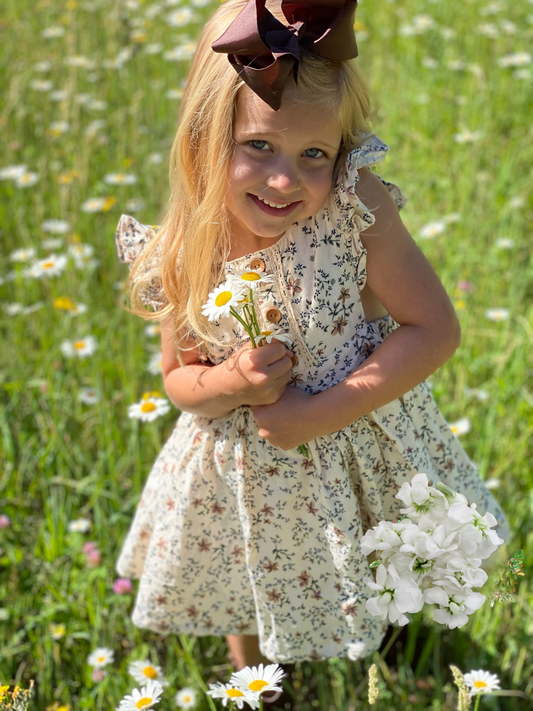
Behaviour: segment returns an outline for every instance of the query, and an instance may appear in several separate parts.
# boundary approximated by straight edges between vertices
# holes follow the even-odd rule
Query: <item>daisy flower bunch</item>
[[[285,674],[278,664],[265,665],[261,664],[257,667],[246,667],[239,671],[232,674],[229,683],[224,684],[219,682],[215,684],[210,684],[207,694],[214,698],[220,698],[225,708],[229,701],[231,709],[235,706],[239,709],[243,708],[245,703],[253,709],[262,708],[262,694],[269,691],[282,692],[282,687],[278,685]]]
[[[292,340],[288,334],[271,331],[262,331],[259,325],[255,308],[254,297],[254,292],[259,285],[269,284],[273,283],[273,275],[263,274],[260,270],[249,269],[230,275],[226,283],[219,285],[214,291],[210,293],[207,301],[202,310],[203,315],[207,317],[210,322],[218,322],[220,318],[232,316],[242,325],[251,340],[252,349],[262,345],[262,341],[271,342],[272,338],[288,343]]]
[[[465,497],[440,482],[430,487],[426,473],[419,473],[408,483],[404,483],[396,497],[406,505],[400,510],[404,517],[397,522],[380,521],[378,525],[365,533],[360,546],[364,556],[376,551],[381,558],[370,565],[377,568],[376,580],[365,578],[365,583],[378,595],[366,601],[367,612],[403,626],[408,623],[407,613],[419,612],[425,604],[438,606],[433,612],[433,620],[452,628],[465,626],[469,615],[479,609],[485,600],[485,596],[472,590],[486,582],[488,576],[481,567],[482,560],[488,558],[503,542],[492,529],[497,523],[491,512],[481,516],[474,503],[469,505]]]

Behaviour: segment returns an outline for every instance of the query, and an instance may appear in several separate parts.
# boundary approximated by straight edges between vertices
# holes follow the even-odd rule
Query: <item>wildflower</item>
[[[97,549],[98,545],[95,541],[89,541],[84,544],[82,551],[85,554],[87,554],[93,550]]]
[[[460,280],[458,284],[458,289],[462,291],[466,291],[470,292],[474,290],[472,283],[466,280]]]
[[[139,402],[128,407],[128,417],[134,419],[139,419],[144,422],[152,421],[168,413],[171,408],[168,400],[158,397],[147,397],[149,398],[144,398]]]
[[[13,251],[9,256],[9,260],[16,262],[26,262],[34,258],[35,254],[35,248],[23,248]]]
[[[41,241],[40,246],[45,249],[55,250],[61,247],[64,241],[60,238],[49,238]]]
[[[22,304],[15,302],[9,303],[5,305],[4,309],[8,316],[14,316],[24,312],[24,307]]]
[[[531,54],[523,51],[503,56],[504,57],[499,58],[497,62],[499,66],[504,67],[522,67],[531,64],[533,58]]]
[[[464,675],[464,682],[470,689],[470,694],[489,693],[500,688],[500,682],[498,676],[483,670],[475,670]]]
[[[89,387],[81,388],[78,394],[78,400],[82,403],[88,405],[96,404],[100,400],[100,396],[98,392],[95,388]]]
[[[97,648],[89,655],[87,659],[87,663],[91,666],[101,669],[105,667],[114,661],[114,653],[112,649],[106,648]]]
[[[61,623],[62,624],[56,624],[52,623],[49,625],[50,635],[54,640],[58,640],[65,636],[66,632],[66,625]]]
[[[258,343],[263,340],[269,345],[273,340],[277,340],[291,345],[293,339],[290,334],[279,332],[265,330],[267,331],[261,331],[261,335],[256,338],[256,342]]]
[[[36,79],[30,83],[30,87],[36,91],[43,92],[47,92],[51,90],[54,84],[49,80],[42,80]]]
[[[149,324],[149,325],[145,327],[144,331],[147,336],[152,337],[157,336],[161,334],[161,328],[160,324]]]
[[[515,245],[515,244],[514,240],[509,238],[503,237],[496,239],[495,245],[497,248],[502,249],[512,249]]]
[[[15,179],[24,174],[28,171],[26,165],[11,165],[0,169],[0,180],[11,179]]]
[[[372,705],[375,703],[379,695],[378,682],[377,672],[377,668],[376,664],[372,664],[369,670],[368,685],[368,696],[369,704]]]
[[[504,321],[509,319],[510,313],[508,309],[502,308],[493,308],[485,310],[485,316],[490,320],[496,322]]]
[[[446,224],[444,220],[429,222],[428,224],[421,228],[419,235],[421,239],[432,239],[437,236],[441,234],[445,231]]]
[[[134,688],[131,695],[124,696],[116,710],[118,711],[136,711],[140,709],[146,709],[151,708],[158,703],[163,692],[163,687],[158,681],[150,681],[139,690]]]
[[[251,269],[241,271],[230,275],[229,280],[235,282],[235,284],[242,288],[243,287],[254,290],[259,286],[265,284],[273,283],[273,275],[268,274],[264,274],[260,271]]]
[[[158,352],[153,354],[150,358],[147,368],[148,372],[153,375],[156,375],[162,372],[162,353]]]
[[[144,47],[144,51],[146,54],[153,55],[158,54],[162,51],[164,47],[162,43],[158,42],[154,42],[156,43],[150,43],[145,45]]]
[[[54,136],[56,137],[65,134],[69,132],[70,128],[70,124],[66,121],[53,121],[50,125],[47,131],[47,135]]]
[[[218,321],[219,318],[229,316],[232,310],[239,306],[243,296],[243,285],[238,285],[230,279],[228,282],[218,287],[212,292],[209,295],[207,303],[203,307],[202,312],[211,322]]]
[[[133,587],[130,579],[126,578],[118,578],[114,583],[112,588],[114,593],[120,595],[124,594],[128,594],[132,592]],[[154,676],[149,678],[155,678]],[[135,679],[138,681],[140,679]]]
[[[187,711],[195,706],[197,701],[197,698],[195,690],[189,687],[185,687],[177,692],[174,698],[176,704],[185,711]]]
[[[69,357],[85,358],[93,354],[97,348],[97,339],[93,336],[87,336],[86,338],[78,339],[72,341],[66,340],[61,343],[60,349],[64,356]]]
[[[145,201],[141,198],[132,198],[126,202],[125,208],[127,212],[136,212],[144,209],[146,205]]]
[[[373,590],[378,592],[378,597],[367,599],[366,608],[371,614],[379,616],[384,620],[388,617],[391,622],[396,622],[400,625],[408,624],[407,612],[413,613],[421,611],[423,604],[422,593],[415,581],[408,575],[399,576],[393,566],[389,565],[388,572],[382,564],[377,567],[376,582],[369,578],[364,579],[365,583]]]
[[[178,89],[170,89],[166,91],[166,97],[170,99],[176,99],[178,100],[182,98],[184,93],[184,90],[180,88],[176,88]]]
[[[482,137],[483,133],[481,131],[477,131],[473,132],[468,130],[465,130],[460,133],[457,133],[453,135],[454,140],[459,143],[469,143],[474,142],[478,140]]]
[[[230,683],[248,691],[260,694],[269,691],[282,691],[283,689],[279,684],[285,675],[282,668],[277,664],[264,665],[260,663],[259,667],[246,667],[238,672],[234,672],[231,676]]]
[[[62,274],[67,265],[67,257],[64,255],[58,255],[52,254],[44,259],[35,261],[24,273],[27,276],[34,278],[40,278],[44,276],[56,276]]]
[[[107,676],[107,672],[103,669],[98,668],[94,668],[91,673],[91,680],[94,682],[98,683],[102,681]]]
[[[192,10],[188,7],[184,7],[171,13],[172,14],[167,15],[166,20],[167,24],[172,27],[182,27],[194,21],[195,20],[195,16]]]
[[[499,479],[495,477],[492,477],[484,481],[486,489],[492,490],[496,489],[500,487],[501,483],[500,479]]]
[[[104,182],[108,184],[117,185],[129,185],[137,183],[137,178],[134,174],[120,173],[115,173],[104,176]]]
[[[25,172],[15,177],[15,182],[16,186],[21,188],[33,186],[38,182],[40,178],[39,174],[32,172]]]
[[[91,522],[87,519],[81,518],[68,522],[68,531],[73,532],[79,532],[84,533],[88,531],[91,527]]]
[[[162,153],[154,152],[150,154],[149,153],[148,160],[149,163],[154,165],[162,163],[164,158]]]
[[[465,387],[465,395],[470,396],[475,398],[481,402],[485,402],[489,400],[490,394],[485,390]]]
[[[40,35],[44,38],[55,38],[62,37],[65,33],[65,28],[61,26],[51,26],[44,29]]]
[[[95,568],[99,566],[101,562],[102,558],[100,551],[96,548],[91,549],[86,555],[87,561],[87,566],[90,568]]]
[[[452,423],[448,423],[451,430],[453,434],[457,437],[459,437],[464,434],[468,433],[471,429],[471,421],[467,418],[462,418]]]
[[[128,673],[134,678],[137,683],[142,684],[151,681],[157,681],[163,686],[168,685],[168,681],[165,678],[162,669],[157,665],[152,664],[149,660],[142,661],[135,661],[129,664],[128,669]]]
[[[99,197],[97,198],[90,198],[82,203],[81,208],[82,211],[88,213],[97,213],[106,211],[106,208],[109,202],[110,198]]]
[[[220,698],[224,707],[226,707],[229,701],[233,702],[237,707],[238,709],[242,709],[245,701],[252,709],[257,709],[259,706],[259,695],[233,686],[229,683],[225,684],[219,682],[216,684],[211,684],[207,693],[209,695],[213,698]]]
[[[193,56],[196,50],[197,43],[193,41],[189,41],[181,45],[176,46],[175,48],[169,51],[163,53],[162,57],[166,61],[189,61]]]
[[[40,226],[42,230],[48,233],[57,234],[64,234],[69,231],[71,227],[70,223],[64,220],[54,219],[50,219],[42,222]]]
[[[11,526],[11,520],[8,515],[2,514],[0,516],[0,529],[5,529]]]

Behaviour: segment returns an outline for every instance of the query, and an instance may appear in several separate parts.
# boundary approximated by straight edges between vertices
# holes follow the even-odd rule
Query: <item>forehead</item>
[[[298,100],[297,95],[293,92],[285,92],[280,109],[275,111],[263,101],[247,86],[243,86],[239,91],[237,99],[235,122],[235,134],[248,133],[276,134],[282,137],[286,136],[297,137],[303,141],[320,138],[337,146],[339,145],[342,137],[342,128],[338,119],[331,110],[326,107]]]

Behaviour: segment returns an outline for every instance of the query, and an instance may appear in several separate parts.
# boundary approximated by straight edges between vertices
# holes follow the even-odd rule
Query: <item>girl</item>
[[[425,380],[454,353],[460,342],[459,324],[443,286],[400,220],[398,211],[407,201],[398,188],[378,178],[369,168],[384,159],[388,147],[370,132],[368,94],[354,64],[353,0],[321,12],[321,2],[264,4],[261,0],[227,0],[204,29],[189,76],[171,158],[172,199],[161,229],[148,227],[123,214],[116,235],[122,260],[130,263],[133,311],[162,323],[162,365],[165,390],[181,414],[150,475],[117,565],[120,575],[140,578],[133,623],[159,632],[226,635],[237,667],[269,660],[281,663],[369,654],[380,646],[385,627],[366,611],[368,562],[358,546],[363,533],[382,519],[397,520],[401,504],[394,495],[417,471],[442,481],[497,517],[504,538],[506,520],[436,407]],[[231,275],[254,285],[259,324],[274,338],[254,350],[236,320],[226,317],[213,326],[201,313],[209,293]],[[323,36],[331,40],[329,49],[314,40]]]

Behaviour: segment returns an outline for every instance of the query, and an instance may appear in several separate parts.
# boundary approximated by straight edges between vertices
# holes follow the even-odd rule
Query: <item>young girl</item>
[[[398,489],[418,471],[443,482],[495,515],[505,538],[506,520],[435,405],[425,380],[454,353],[460,342],[459,324],[442,284],[400,220],[398,210],[407,202],[400,190],[368,169],[385,158],[388,147],[370,131],[368,95],[354,63],[353,1],[326,4],[321,15],[320,2],[269,4],[256,0],[226,0],[205,28],[188,78],[171,159],[172,196],[162,228],[151,228],[123,214],[116,233],[120,257],[131,265],[132,309],[148,319],[161,319],[163,379],[167,395],[182,414],[152,470],[117,565],[120,575],[141,578],[133,619],[136,625],[165,634],[226,635],[238,667],[268,660],[281,663],[369,654],[379,647],[386,627],[366,611],[365,602],[373,594],[362,580],[371,573],[358,542],[369,527],[399,518]],[[253,350],[246,334],[233,317],[210,323],[201,313],[209,294],[231,275],[253,284],[259,324],[275,338]],[[329,36],[329,48],[315,39]],[[286,333],[290,343],[275,339]]]

